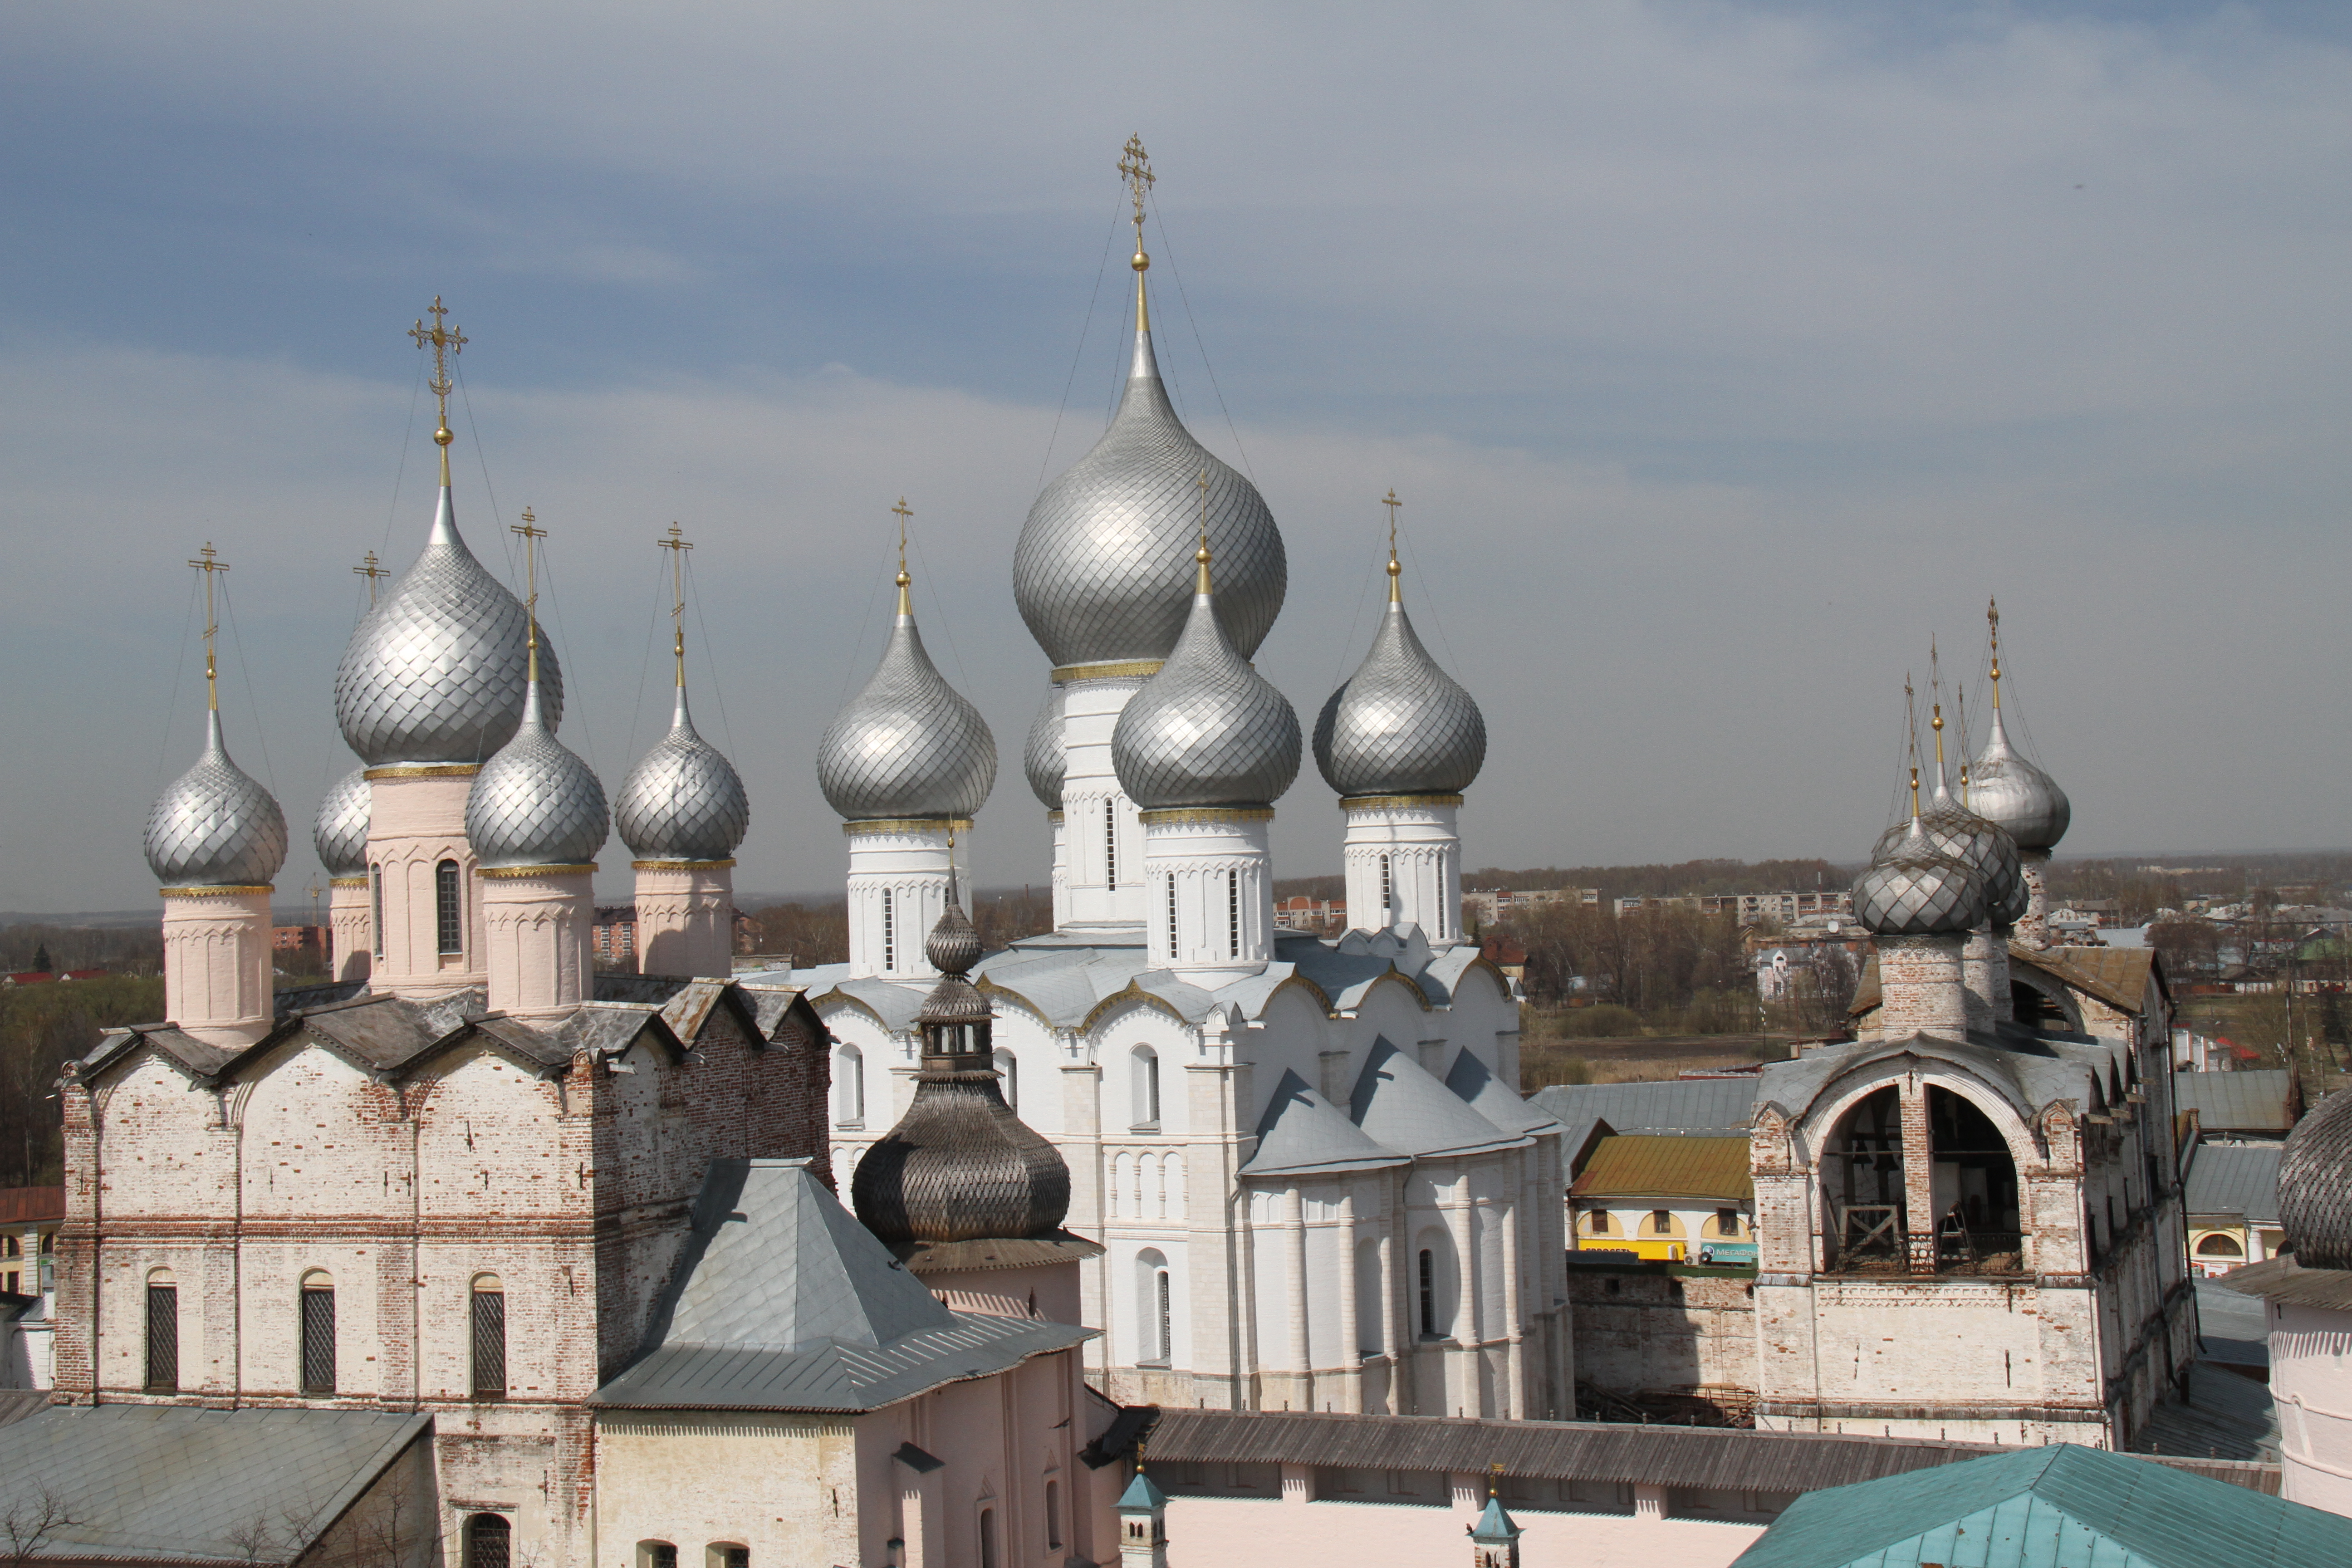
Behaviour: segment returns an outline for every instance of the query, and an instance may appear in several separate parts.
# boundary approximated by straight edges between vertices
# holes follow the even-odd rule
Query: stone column
[[[485,927],[487,928],[488,1008],[527,1021],[562,1017],[593,994],[593,972],[591,941],[593,864],[488,868],[478,872]]]
[[[2003,998],[1997,994],[2006,984],[1996,985],[1996,966],[2005,970],[2005,964],[1999,964],[2001,939],[1989,928],[1970,931],[1964,939],[1961,956],[1966,1027],[1971,1033],[1990,1033]]]
[[[1899,1089],[1907,1235],[1907,1252],[1912,1273],[1929,1274],[1935,1271],[1937,1260],[1937,1217],[1933,1205],[1933,1151],[1926,1087],[1914,1073],[1906,1078]]]
[[[2013,994],[2011,979],[2010,945],[2013,933],[2012,926],[1996,923],[1991,929],[1990,971],[1989,979],[1992,1018],[1996,1024],[2011,1023],[2015,1017]]]
[[[1296,1375],[1295,1394],[1299,1409],[1313,1410],[1314,1397],[1303,1192],[1294,1184],[1284,1194],[1288,1306],[1288,1358]]]
[[[1047,814],[1052,847],[1050,893],[1052,926],[1058,931],[1066,926],[1070,919],[1070,892],[1067,857],[1067,829],[1065,811],[1055,808]]]
[[[1363,1405],[1363,1382],[1358,1296],[1358,1272],[1353,1182],[1342,1188],[1339,1205],[1338,1244],[1341,1273],[1339,1317],[1341,1357],[1339,1364],[1343,1371],[1340,1407],[1346,1413],[1360,1413]]]
[[[1526,1415],[1523,1316],[1522,1310],[1526,1283],[1520,1273],[1519,1226],[1521,1223],[1521,1205],[1515,1196],[1505,1214],[1502,1237],[1501,1285],[1507,1347],[1507,1384],[1502,1410],[1495,1413],[1511,1419],[1524,1419]]]
[[[475,763],[373,767],[367,770],[371,796],[368,859],[378,884],[370,896],[380,902],[381,920],[371,978],[373,992],[426,1002],[488,983],[482,915],[476,880],[477,859],[465,835],[466,805],[478,767]],[[441,868],[454,864],[456,895],[461,906],[453,945],[444,943],[440,917]]]
[[[731,879],[732,859],[698,861],[635,861],[636,939],[640,973],[675,977],[728,977],[733,973],[733,906]]]
[[[2046,894],[2042,868],[2051,857],[2047,849],[2020,849],[2021,870],[2028,891],[2027,913],[2017,924],[2015,934],[2020,944],[2033,950],[2044,950],[2050,946]]]
[[[163,923],[166,1016],[185,1032],[209,1045],[232,1049],[254,1044],[270,1028],[273,1015],[270,886],[165,887]]]
[[[1454,1316],[1455,1371],[1465,1382],[1460,1389],[1448,1391],[1463,1415],[1485,1415],[1469,1407],[1478,1403],[1481,1331],[1477,1317],[1476,1261],[1476,1237],[1472,1196],[1473,1174],[1466,1162],[1458,1166],[1458,1198],[1445,1210],[1448,1227],[1457,1257],[1457,1301]],[[1436,1415],[1454,1414],[1441,1409]]]
[[[1875,939],[1882,984],[1882,1037],[1896,1041],[1918,1033],[1956,1041],[1964,1037],[1969,1021],[1963,976],[1961,935],[1880,936]]]

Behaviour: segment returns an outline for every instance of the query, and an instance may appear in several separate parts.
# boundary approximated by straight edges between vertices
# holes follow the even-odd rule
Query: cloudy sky
[[[316,872],[306,827],[324,784],[352,765],[331,714],[331,669],[362,599],[361,552],[405,567],[430,521],[430,423],[408,325],[437,292],[467,331],[457,500],[476,551],[504,571],[507,522],[527,503],[551,530],[552,615],[575,698],[563,734],[614,786],[664,720],[656,534],[675,519],[695,538],[698,711],[745,773],[756,808],[739,889],[832,888],[844,853],[808,761],[817,731],[877,656],[893,500],[915,507],[919,607],[942,670],[982,706],[1006,759],[976,850],[984,881],[1043,880],[1045,828],[1017,764],[1047,667],[1013,611],[1009,560],[1029,500],[1100,432],[1121,352],[1118,145],[1139,132],[1155,159],[1161,354],[1195,433],[1256,477],[1289,541],[1291,596],[1259,664],[1308,712],[1362,652],[1388,487],[1404,497],[1412,604],[1426,639],[1485,703],[1494,743],[1464,820],[1474,866],[1862,853],[1889,809],[1904,679],[1940,636],[1948,671],[1974,678],[1992,594],[2032,746],[2075,798],[2074,851],[2341,846],[2352,744],[2344,668],[2352,31],[2336,7],[2203,5],[795,7],[763,5],[26,5],[11,8],[0,59],[0,454],[5,454],[0,909],[135,908],[152,896],[138,832],[155,789],[195,753],[202,697],[185,559],[209,539],[234,565],[223,702],[236,755],[281,798],[299,842],[278,884],[289,902]],[[1283,873],[1337,870],[1337,813],[1309,765],[1276,829]]]

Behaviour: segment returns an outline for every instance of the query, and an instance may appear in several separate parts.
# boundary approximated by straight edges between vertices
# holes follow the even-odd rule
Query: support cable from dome
[[[722,732],[726,738],[730,755],[735,751],[730,721],[725,703],[718,659],[709,652],[714,646],[710,638],[696,577],[689,560],[686,576],[699,633],[703,637],[707,657],[710,657],[710,689],[720,713]]]
[[[951,658],[957,665],[960,677],[967,685],[971,684],[967,669],[961,663],[960,650],[938,586],[942,575],[930,570],[919,536],[913,536],[912,541],[919,560],[922,561],[926,567],[925,584],[934,601],[935,616],[950,644]]]
[[[159,737],[158,757],[151,794],[160,794],[163,784],[172,726],[175,719],[177,697],[184,677],[185,659],[190,640],[190,629],[194,625],[198,587],[196,579],[191,578],[188,606],[184,616],[183,630],[175,660],[174,678],[170,689],[165,721]]]
[[[1196,342],[1196,349],[1202,356],[1203,367],[1211,381],[1213,391],[1241,457],[1243,468],[1253,483],[1256,483],[1255,473],[1237,429],[1222,394],[1222,389],[1205,349],[1205,343],[1189,303],[1189,296],[1181,283],[1181,273],[1173,258],[1172,244],[1168,238],[1165,223],[1154,201],[1151,209],[1153,217],[1160,223],[1163,247],[1167,254],[1171,276],[1179,289],[1180,298]]]
[[[276,795],[274,772],[267,747],[266,736],[259,721],[260,706],[250,676],[250,668],[242,647],[240,623],[235,615],[226,582],[219,584],[222,599],[228,611],[227,624],[242,679],[247,689],[248,702],[255,718],[255,742],[263,757],[265,776],[271,794]],[[217,709],[216,699],[212,705]]]
[[[1108,228],[1097,276],[1082,326],[1081,337],[1076,351],[1055,420],[1033,491],[1043,490],[1060,427],[1064,420],[1090,329],[1092,316],[1096,310],[1103,279],[1107,276],[1108,257],[1115,240],[1119,220],[1115,204],[1113,219]]]
[[[424,387],[424,363],[420,353],[417,374],[412,387],[412,400],[404,426],[404,443],[396,472],[386,524],[380,541],[380,550],[389,551],[391,535],[398,519],[398,499],[404,478],[405,462],[413,443],[415,406]],[[418,346],[422,350],[425,343],[420,339]],[[422,331],[422,322],[419,319],[417,329]]]

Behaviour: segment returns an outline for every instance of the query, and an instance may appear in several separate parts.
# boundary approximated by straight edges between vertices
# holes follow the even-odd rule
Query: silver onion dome
[[[1914,816],[1896,843],[1877,856],[1852,886],[1852,898],[1858,921],[1876,935],[1963,935],[1985,920],[1985,892],[1982,879],[1968,863],[1942,850],[1929,839],[1919,817]]]
[[[1342,797],[1387,795],[1459,794],[1474,781],[1484,760],[1486,736],[1482,712],[1468,692],[1443,670],[1423,648],[1394,590],[1368,654],[1355,673],[1326,701],[1316,724],[1312,744],[1318,766],[1328,784]]]
[[[1050,688],[1045,702],[1027,733],[1024,759],[1025,777],[1034,794],[1050,810],[1062,810],[1067,761],[1064,733],[1065,689],[1057,683]]]
[[[2352,1094],[2330,1093],[2297,1124],[2286,1141],[2276,1181],[2277,1207],[2287,1247],[2305,1268],[2352,1270]]]
[[[1204,558],[1191,614],[1166,664],[1122,708],[1112,736],[1112,763],[1121,788],[1141,808],[1269,805],[1291,786],[1299,767],[1302,742],[1296,714],[1287,700],[1233,647],[1216,615]]]
[[[368,869],[367,845],[372,812],[372,794],[364,767],[354,769],[335,783],[325,794],[314,822],[313,846],[330,879],[362,877]]]
[[[2016,752],[2007,737],[2000,707],[1995,703],[1987,743],[1969,769],[1969,808],[2006,829],[2021,850],[2048,852],[2064,837],[2071,821],[2071,804],[2066,795],[2048,773]]]
[[[235,764],[226,752],[217,709],[209,711],[205,745],[195,764],[170,784],[155,801],[144,830],[144,851],[153,874],[166,887],[257,887],[269,884],[282,864],[288,849],[288,830],[280,806],[267,790]]]
[[[347,645],[337,671],[334,690],[338,721],[346,742],[370,765],[474,763],[499,751],[515,733],[524,708],[529,625],[525,608],[471,554],[457,531],[449,490],[445,486],[426,547],[394,588],[364,616]],[[563,703],[562,674],[551,649],[541,650],[541,701],[550,724],[561,721]]]
[[[560,743],[542,716],[539,687],[528,684],[521,721],[511,740],[480,767],[468,792],[465,825],[467,840],[484,868],[588,864],[604,842],[609,832],[606,801],[599,780],[581,759]]]
[[[1192,552],[1203,512],[1199,479],[1207,475],[1207,534],[1222,572],[1218,615],[1244,658],[1255,652],[1281,609],[1286,588],[1286,554],[1279,531],[1255,485],[1203,448],[1176,416],[1157,368],[1147,325],[1138,331],[1129,382],[1109,428],[1088,453],[1043,489],[1028,514],[1016,549],[1014,570],[1017,605],[1031,632],[1056,667],[1166,658],[1186,620]]]
[[[698,735],[690,719],[686,687],[678,685],[672,728],[627,774],[614,803],[614,825],[635,858],[644,860],[722,860],[731,857],[748,831],[749,804],[741,778],[726,757]]]
[[[998,758],[992,733],[974,706],[943,679],[926,653],[902,584],[899,613],[878,666],[867,683],[830,721],[819,742],[818,779],[826,800],[845,819],[924,818],[969,819],[976,815],[992,789]]]
[[[1997,925],[2013,926],[2026,912],[2030,896],[2017,847],[2004,828],[1959,804],[1949,793],[1939,769],[1931,803],[1916,819],[1928,842],[1940,851],[1964,862],[1978,875],[1983,886],[1986,919]],[[1912,829],[1908,819],[1888,828],[1874,847],[1874,858],[1895,850]]]

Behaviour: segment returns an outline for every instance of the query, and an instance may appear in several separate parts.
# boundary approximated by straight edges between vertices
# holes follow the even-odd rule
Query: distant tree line
[[[0,988],[0,1187],[58,1184],[62,1180],[61,1103],[57,1088],[65,1061],[89,1053],[105,1028],[161,1020],[163,1009],[163,981],[155,975],[110,974],[86,980]]]
[[[761,929],[756,943],[758,952],[789,955],[797,969],[847,961],[845,898],[786,901],[747,911]],[[967,909],[986,951],[992,951],[1020,938],[1052,930],[1052,899],[1046,890],[1025,889],[978,889],[966,895]]]

